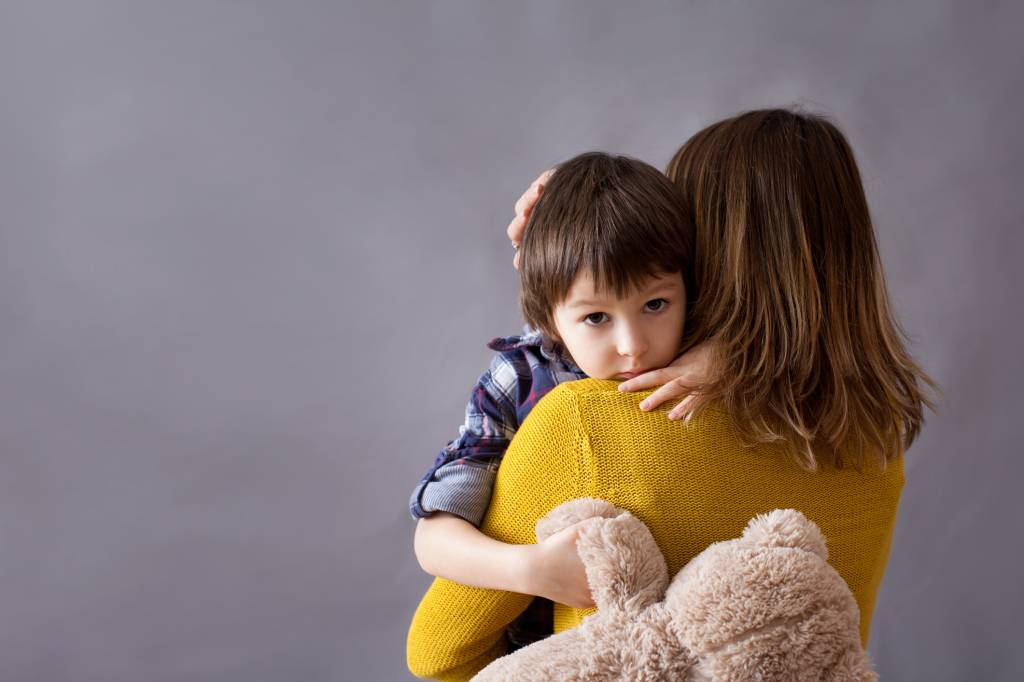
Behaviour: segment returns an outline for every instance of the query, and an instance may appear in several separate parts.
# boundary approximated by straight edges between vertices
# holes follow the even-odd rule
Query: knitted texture
[[[860,611],[860,634],[866,647],[873,608],[888,556],[904,476],[901,459],[890,461],[884,470],[837,469],[824,465],[814,472],[803,471],[780,444],[743,448],[732,418],[713,406],[687,424],[665,419],[668,406],[644,414],[637,404],[650,393],[619,393],[616,382],[591,379],[561,384],[538,403],[520,428],[506,454],[496,480],[491,505],[480,529],[505,543],[533,543],[535,522],[561,503],[580,497],[600,498],[629,511],[646,524],[663,553],[671,575],[712,543],[739,536],[752,517],[779,508],[798,509],[817,525],[827,539],[830,563],[848,584]],[[414,675],[444,680],[466,680],[505,651],[504,628],[528,606],[530,596],[466,587],[440,578],[433,583],[416,611],[407,640],[407,661]],[[555,631],[578,625],[590,611],[555,605]]]

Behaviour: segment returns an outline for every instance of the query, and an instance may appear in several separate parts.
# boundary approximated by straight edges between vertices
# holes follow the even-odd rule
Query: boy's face
[[[554,324],[562,342],[574,361],[588,376],[598,379],[624,379],[669,365],[678,354],[683,334],[686,303],[685,290],[681,272],[647,279],[637,288],[621,299],[607,292],[600,296],[594,289],[593,279],[589,272],[580,272],[566,298],[553,309]]]

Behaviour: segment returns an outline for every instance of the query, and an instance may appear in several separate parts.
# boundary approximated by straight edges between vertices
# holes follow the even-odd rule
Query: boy
[[[624,379],[671,364],[681,348],[688,292],[693,293],[691,260],[695,234],[680,190],[656,169],[637,160],[589,152],[559,165],[534,209],[519,254],[522,310],[528,326],[524,335],[495,339],[488,345],[499,353],[474,388],[458,438],[448,443],[412,494],[410,508],[417,524],[416,555],[425,571],[463,584],[549,596],[565,602],[584,601],[589,597],[560,592],[558,587],[531,582],[547,573],[524,559],[528,546],[508,546],[485,538],[477,529],[487,509],[498,466],[516,430],[539,399],[559,383],[583,378]],[[508,630],[510,651],[551,632],[550,612],[542,599]]]

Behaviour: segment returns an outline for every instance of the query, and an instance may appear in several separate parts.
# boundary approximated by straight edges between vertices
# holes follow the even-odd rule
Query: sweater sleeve
[[[582,430],[578,400],[568,384],[562,384],[547,395],[535,406],[516,434],[499,468],[492,499],[480,529],[489,536],[511,544],[529,544],[535,542],[534,523],[551,509],[567,500],[586,495],[584,464],[587,459],[587,440]],[[492,660],[506,653],[505,629],[530,603],[532,596],[508,592],[473,588],[437,578],[422,600],[413,618],[407,641],[407,663],[411,672],[417,676],[441,680],[468,680]]]

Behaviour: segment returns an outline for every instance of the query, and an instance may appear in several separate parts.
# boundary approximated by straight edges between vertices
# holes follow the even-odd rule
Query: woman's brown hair
[[[697,233],[695,274],[698,296],[687,318],[687,347],[711,339],[711,380],[696,392],[690,414],[715,400],[734,416],[745,441],[797,443],[796,458],[809,470],[826,461],[838,467],[885,461],[902,453],[920,433],[924,407],[933,407],[926,389],[936,387],[905,350],[904,336],[892,314],[864,190],[850,145],[837,127],[823,117],[786,110],[758,110],[719,122],[697,133],[675,154],[666,172],[688,198]]]

